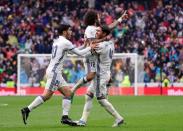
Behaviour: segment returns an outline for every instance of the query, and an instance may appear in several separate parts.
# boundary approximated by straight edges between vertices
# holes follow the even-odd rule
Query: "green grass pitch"
[[[115,107],[125,118],[126,124],[117,128],[112,128],[111,126],[115,120],[96,102],[98,101],[94,100],[94,105],[86,127],[71,127],[64,125],[60,124],[61,108],[61,96],[55,96],[49,101],[33,111],[29,116],[28,125],[24,126],[20,113],[20,109],[30,103],[35,97],[27,97],[10,96],[6,97],[0,97],[0,131],[183,131],[183,97],[178,96],[174,97],[166,96],[137,96],[139,97],[131,96],[112,96],[108,98]],[[84,97],[75,97],[70,114],[70,117],[74,120],[78,120],[80,117],[83,109],[84,101]]]

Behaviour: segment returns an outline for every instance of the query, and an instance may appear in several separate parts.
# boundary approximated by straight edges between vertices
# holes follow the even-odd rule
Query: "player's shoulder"
[[[115,41],[112,40],[108,41],[111,45],[115,43],[113,42]]]
[[[71,41],[62,36],[59,36],[58,41],[57,39],[58,43],[61,43],[67,45],[71,45],[73,43]]]
[[[58,41],[68,42],[69,40],[62,36],[59,36]]]
[[[98,28],[95,26],[90,25],[92,26],[87,26],[85,30],[85,32],[90,31],[96,30]]]
[[[95,38],[97,27],[95,26],[87,26],[86,30],[85,28],[85,32],[84,35],[85,33],[85,38]]]
[[[104,41],[99,44],[102,44],[106,46],[110,46],[115,44],[114,43],[111,39],[110,41]]]

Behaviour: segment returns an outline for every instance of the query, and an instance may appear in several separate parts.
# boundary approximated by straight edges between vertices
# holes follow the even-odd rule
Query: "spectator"
[[[27,0],[14,0],[10,1],[1,1],[0,4],[0,58],[0,65],[3,70],[4,76],[2,81],[6,83],[7,80],[11,79],[15,80],[14,75],[16,78],[16,53],[51,53],[51,40],[59,35],[56,30],[60,23],[68,23],[73,26],[74,33],[72,40],[77,46],[81,45],[84,32],[83,16],[87,10],[91,10],[91,8],[97,11],[100,15],[102,22],[109,24],[116,18],[127,8],[131,17],[113,30],[113,39],[115,42],[115,48],[116,52],[130,53],[134,52],[144,56],[146,60],[144,72],[144,82],[159,81],[160,68],[164,75],[168,76],[171,82],[178,82],[182,80],[181,74],[183,74],[182,62],[183,30],[183,7],[180,0],[161,0],[157,2],[156,0],[145,1],[139,0],[130,0],[132,1],[125,0],[121,1],[117,0],[102,0],[98,1],[94,0],[90,1],[75,0],[71,1],[65,0],[60,1],[48,0],[39,0],[35,1]],[[121,79],[120,77],[122,73],[121,70],[116,70],[116,78]],[[73,69],[78,76],[78,70],[73,68]]]

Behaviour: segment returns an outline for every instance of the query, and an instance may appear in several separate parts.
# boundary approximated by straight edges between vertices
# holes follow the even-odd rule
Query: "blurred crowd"
[[[23,55],[21,60],[20,67],[21,65],[20,72],[20,84],[27,86],[39,86],[39,85],[41,81],[45,81],[45,72],[49,63],[50,57],[48,56],[42,57],[44,56],[31,57],[33,58],[27,57],[23,57]],[[65,60],[64,63],[64,68],[62,76],[63,76],[65,80],[69,83],[74,83],[84,76],[85,75],[85,71],[83,63],[81,60],[69,59],[71,60]]]
[[[21,55],[20,68],[20,83],[21,87],[39,87],[41,84],[43,88],[46,81],[46,79],[45,72],[49,63],[50,59],[50,55],[38,56],[38,55],[34,57],[30,57],[23,55]],[[112,85],[117,87],[120,86],[124,85],[123,83],[125,79],[128,84],[128,88],[134,81],[134,69],[135,69],[133,56],[129,57],[130,56],[124,57],[123,55],[123,58],[115,58],[112,63],[111,69],[112,75],[114,78],[112,84]],[[74,84],[75,83],[79,80],[86,75],[86,74],[83,61],[81,59],[77,59],[73,57],[70,57],[70,59],[65,60],[63,64],[64,67],[62,75],[65,80],[70,84]]]
[[[112,34],[112,38],[115,42],[115,50],[119,53],[137,53],[144,56],[145,61],[144,68],[144,82],[157,82],[161,80],[161,73],[163,78],[168,78],[170,82],[183,82],[183,3],[179,0],[1,0],[0,3],[0,75],[0,83],[4,83],[11,80],[16,82],[17,74],[17,53],[27,53],[31,54],[33,53],[46,54],[51,53],[53,38],[57,37],[58,33],[56,29],[60,23],[68,23],[72,25],[73,33],[72,42],[79,47],[83,42],[83,37],[85,26],[83,20],[84,14],[89,10],[96,10],[100,15],[102,23],[110,24],[121,15],[122,12],[127,9],[130,17],[126,20],[125,20],[114,29]],[[82,67],[76,67],[72,69],[76,71]],[[120,67],[118,72],[123,71]]]

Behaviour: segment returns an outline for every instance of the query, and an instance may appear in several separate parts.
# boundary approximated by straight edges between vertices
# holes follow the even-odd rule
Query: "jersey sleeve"
[[[75,44],[74,46],[69,40],[66,45],[67,50],[71,51],[72,50],[76,48]]]
[[[89,52],[91,51],[91,47],[87,47],[84,49],[80,50],[77,48],[75,48],[69,51],[77,55],[82,56],[86,56],[87,54],[87,57],[90,53]]]
[[[81,50],[85,48],[85,47],[86,46],[82,45],[78,47],[76,47],[80,50]]]

